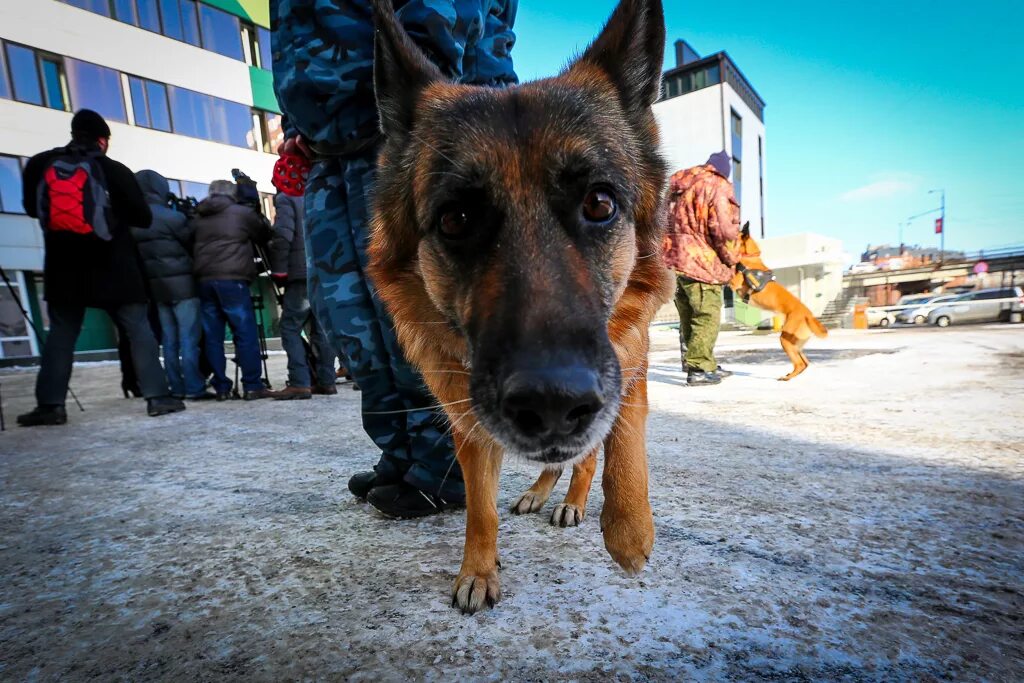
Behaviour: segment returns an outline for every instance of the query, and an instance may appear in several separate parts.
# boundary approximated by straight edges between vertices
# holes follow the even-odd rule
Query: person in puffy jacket
[[[53,226],[44,227],[45,254],[44,281],[50,328],[43,346],[36,386],[37,408],[17,418],[22,427],[66,424],[65,400],[72,371],[75,345],[88,307],[103,309],[120,325],[129,340],[131,359],[151,417],[185,410],[184,404],[170,396],[167,381],[159,360],[159,348],[147,317],[147,293],[129,226],[149,227],[153,217],[133,173],[124,165],[106,156],[112,132],[104,119],[95,111],[82,109],[71,120],[71,143],[33,156],[26,165],[23,176],[23,204],[27,214],[45,223],[55,215],[46,216],[44,193],[52,200],[44,180],[55,163],[70,159],[93,162],[101,172],[94,177],[109,202],[108,222],[109,240],[94,232],[82,233]],[[85,212],[85,200],[81,197],[79,211]]]
[[[723,285],[730,280],[740,256],[739,210],[729,178],[731,165],[728,154],[724,151],[712,155],[705,164],[675,173],[670,179],[668,195],[669,219],[665,256],[666,264],[677,273],[676,305],[680,318],[680,341],[688,386],[716,384],[729,374],[718,366],[713,352],[720,326],[723,301]]]
[[[200,400],[214,397],[205,390],[205,383],[199,368],[201,327],[198,291],[193,273],[192,249],[193,245],[193,229],[184,214],[165,206],[170,193],[168,181],[155,170],[142,170],[135,174],[154,220],[149,229],[131,228],[140,255],[151,298],[156,305],[159,316],[165,371],[173,395],[194,400]]]
[[[330,395],[336,394],[334,360],[335,355],[325,334],[312,312],[307,291],[307,273],[304,238],[304,197],[294,197],[281,192],[276,195],[274,201],[276,212],[269,254],[272,277],[284,287],[280,324],[281,341],[288,358],[288,382],[285,389],[275,392],[273,397],[278,400],[309,399],[313,394]],[[301,335],[304,328],[308,330],[310,343],[314,352],[315,366],[311,367]]]
[[[210,184],[208,197],[199,203],[190,227],[194,232],[193,264],[198,284],[205,351],[214,373],[212,384],[218,401],[229,398],[233,383],[226,376],[226,359],[224,350],[225,324],[231,327],[239,364],[242,372],[243,398],[250,401],[271,396],[262,379],[259,340],[250,286],[257,275],[255,244],[265,245],[271,236],[268,222],[253,208],[239,204],[236,200],[236,185],[230,181],[218,180]]]
[[[380,131],[373,84],[374,27],[371,3],[366,0],[271,0],[274,87],[285,118],[285,142],[280,152],[311,155],[313,163],[306,189],[306,241],[309,264],[309,293],[314,311],[362,391],[363,427],[382,454],[372,472],[358,472],[349,481],[350,491],[390,518],[421,517],[464,504],[465,488],[446,420],[415,369],[404,359],[389,316],[364,271],[368,238],[368,196],[373,188]],[[411,37],[446,76],[463,83],[500,87],[517,82],[511,55],[518,0],[392,0],[396,15]]]

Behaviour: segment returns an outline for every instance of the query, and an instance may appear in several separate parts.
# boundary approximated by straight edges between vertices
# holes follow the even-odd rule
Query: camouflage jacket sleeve
[[[343,148],[375,136],[378,129],[372,77],[373,55],[373,20],[369,0],[271,0],[273,67],[276,94],[291,131],[298,132],[319,147]],[[510,54],[515,39],[512,29],[519,0],[393,0],[398,16],[413,38],[446,74],[462,82],[495,85],[517,82]]]
[[[718,181],[713,190],[708,212],[708,230],[709,240],[723,264],[730,267],[735,266],[740,257],[740,246],[739,223],[740,212],[739,206],[734,198],[732,186],[727,179],[715,176]]]

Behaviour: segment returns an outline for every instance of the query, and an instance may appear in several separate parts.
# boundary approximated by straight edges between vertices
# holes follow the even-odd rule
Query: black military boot
[[[64,425],[67,421],[67,414],[64,406],[60,405],[56,406],[38,406],[30,412],[17,417],[17,423],[23,427]]]
[[[722,378],[717,371],[708,372],[695,368],[689,368],[687,376],[687,386],[717,385],[721,382]]]

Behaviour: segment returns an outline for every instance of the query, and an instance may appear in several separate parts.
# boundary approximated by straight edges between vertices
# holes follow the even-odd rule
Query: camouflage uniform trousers
[[[683,275],[677,275],[675,303],[680,319],[680,344],[683,355],[683,369],[694,368],[707,372],[716,371],[718,364],[713,352],[719,333],[723,303],[723,285],[707,284],[693,280]]]
[[[448,423],[417,371],[406,361],[394,333],[392,321],[366,274],[369,218],[368,197],[374,181],[375,155],[371,153],[364,157],[349,159],[332,158],[314,163],[306,190],[306,245],[310,299],[317,319],[321,321],[335,349],[345,356],[347,368],[361,388],[363,428],[383,454],[374,470],[384,477],[399,478],[425,492],[434,494],[452,502],[465,501],[463,477],[455,458]]]

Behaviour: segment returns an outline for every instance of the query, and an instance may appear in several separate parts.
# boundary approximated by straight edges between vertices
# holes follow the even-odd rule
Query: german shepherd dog
[[[812,335],[823,338],[829,334],[824,326],[799,299],[776,281],[767,282],[762,290],[755,292],[742,273],[737,272],[729,283],[731,288],[745,300],[751,300],[760,308],[783,314],[785,318],[780,337],[781,346],[793,364],[793,370],[778,380],[787,381],[802,373],[808,367],[809,362],[803,352],[803,347]],[[763,271],[769,270],[762,260],[760,247],[751,236],[748,222],[741,231],[741,253],[740,262],[749,269]]]
[[[659,96],[665,33],[661,0],[622,0],[597,40],[557,77],[503,89],[459,85],[447,80],[413,43],[395,19],[389,0],[374,0],[377,28],[374,80],[384,139],[373,202],[369,273],[393,318],[399,342],[448,416],[466,485],[467,524],[463,563],[453,589],[453,606],[470,614],[499,600],[497,493],[502,456],[506,452],[554,471],[573,464],[573,481],[558,514],[565,525],[582,520],[599,449],[604,448],[602,531],[608,553],[629,575],[641,571],[653,549],[654,525],[649,501],[646,445],[648,328],[658,308],[672,296],[672,279],[661,258],[666,167],[658,153],[658,129],[650,107]],[[546,471],[515,507],[520,512],[539,510],[558,475]]]

